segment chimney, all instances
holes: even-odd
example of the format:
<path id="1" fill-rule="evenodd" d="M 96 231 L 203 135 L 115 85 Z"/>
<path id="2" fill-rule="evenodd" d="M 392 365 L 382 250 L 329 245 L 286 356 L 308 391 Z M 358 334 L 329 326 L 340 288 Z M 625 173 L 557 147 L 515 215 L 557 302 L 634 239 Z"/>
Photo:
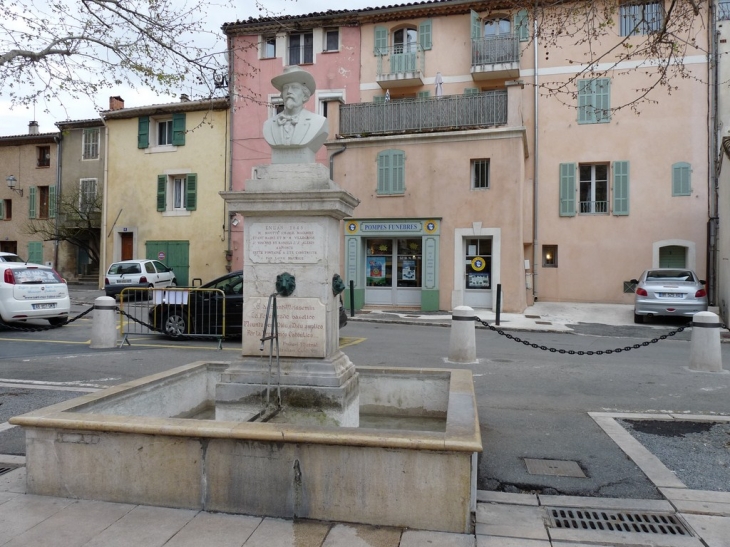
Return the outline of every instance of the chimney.
<path id="1" fill-rule="evenodd" d="M 112 96 L 109 100 L 109 109 L 113 111 L 116 110 L 124 109 L 124 100 L 119 96 Z"/>
<path id="2" fill-rule="evenodd" d="M 189 102 L 189 95 L 184 93 L 183 92 L 180 96 L 180 102 Z"/>
<path id="3" fill-rule="evenodd" d="M 39 134 L 39 126 L 37 121 L 30 121 L 28 127 L 28 134 L 35 135 Z"/>

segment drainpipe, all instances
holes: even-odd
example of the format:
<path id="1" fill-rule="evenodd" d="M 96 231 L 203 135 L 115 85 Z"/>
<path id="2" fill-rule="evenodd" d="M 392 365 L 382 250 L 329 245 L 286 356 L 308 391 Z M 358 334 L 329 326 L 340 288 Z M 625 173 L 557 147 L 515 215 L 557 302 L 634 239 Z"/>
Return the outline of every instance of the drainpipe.
<path id="1" fill-rule="evenodd" d="M 54 141 L 57 145 L 57 171 L 56 175 L 57 179 L 56 184 L 55 224 L 54 259 L 53 261 L 54 267 L 58 272 L 59 240 L 58 242 L 59 230 L 60 204 L 62 196 L 62 182 L 61 175 L 62 171 L 61 167 L 62 161 L 62 133 L 57 137 L 53 137 Z"/>
<path id="2" fill-rule="evenodd" d="M 345 143 L 342 148 L 335 151 L 330 155 L 329 160 L 329 176 L 332 181 L 334 177 L 333 169 L 334 171 L 334 157 L 344 152 L 346 152 L 345 151 L 347 147 Z"/>
<path id="3" fill-rule="evenodd" d="M 100 238 L 99 261 L 99 272 L 100 278 L 96 281 L 100 289 L 104 287 L 101 278 L 105 273 L 105 268 L 107 261 L 107 241 L 108 237 L 107 232 L 108 209 L 109 205 L 108 198 L 108 168 L 109 146 L 109 128 L 103 116 L 99 116 L 104 125 L 105 131 L 103 179 L 103 199 Z"/>
<path id="4" fill-rule="evenodd" d="M 533 22 L 534 35 L 533 39 L 534 61 L 534 124 L 533 122 L 534 134 L 533 167 L 533 252 L 532 277 L 533 299 L 536 303 L 538 299 L 537 281 L 538 279 L 538 265 L 539 257 L 538 234 L 538 171 L 539 165 L 538 158 L 539 154 L 538 137 L 538 32 L 537 14 L 538 8 L 536 0 L 534 11 Z"/>
<path id="5" fill-rule="evenodd" d="M 229 135 L 228 166 L 228 190 L 233 191 L 232 172 L 233 161 L 232 159 L 234 131 L 233 119 L 234 101 L 234 81 L 233 76 L 234 72 L 233 68 L 232 41 L 229 34 L 227 38 L 228 89 L 229 113 L 227 122 Z M 232 260 L 228 262 L 228 256 L 232 257 L 232 228 L 231 223 L 233 215 L 229 212 L 228 205 L 224 200 L 224 222 L 226 223 L 227 237 L 226 265 L 229 272 L 232 268 Z"/>
<path id="6" fill-rule="evenodd" d="M 708 111 L 710 118 L 708 126 L 708 151 L 710 155 L 708 160 L 709 176 L 708 209 L 709 215 L 707 237 L 707 264 L 708 298 L 710 305 L 717 305 L 717 254 L 719 174 L 722 156 L 718 148 L 718 133 L 719 129 L 718 110 L 718 65 L 717 58 L 718 44 L 717 17 L 715 3 L 709 2 L 711 24 L 709 26 L 710 37 L 709 42 L 710 52 L 709 56 L 710 64 L 709 69 L 710 89 L 708 95 L 709 106 Z"/>

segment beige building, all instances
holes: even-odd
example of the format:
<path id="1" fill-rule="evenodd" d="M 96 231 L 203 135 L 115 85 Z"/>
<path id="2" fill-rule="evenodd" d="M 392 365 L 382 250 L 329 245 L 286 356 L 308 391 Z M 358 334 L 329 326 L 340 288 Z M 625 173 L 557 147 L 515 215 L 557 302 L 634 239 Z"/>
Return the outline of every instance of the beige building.
<path id="1" fill-rule="evenodd" d="M 120 97 L 110 98 L 110 109 L 101 113 L 106 126 L 108 147 L 102 226 L 102 247 L 103 265 L 101 279 L 103 285 L 103 271 L 113 261 L 154 257 L 174 269 L 178 285 L 201 284 L 223 274 L 230 268 L 229 237 L 230 222 L 223 201 L 217 193 L 229 189 L 228 174 L 229 170 L 228 99 L 190 101 L 184 96 L 182 102 L 125 109 Z"/>
<path id="2" fill-rule="evenodd" d="M 30 234 L 29 223 L 55 224 L 58 169 L 58 151 L 59 133 L 39 133 L 37 121 L 29 123 L 29 131 L 27 135 L 6 136 L 0 137 L 0 251 L 15 253 L 31 262 L 45 264 L 55 264 L 56 246 L 53 241 L 45 241 L 37 234 Z"/>

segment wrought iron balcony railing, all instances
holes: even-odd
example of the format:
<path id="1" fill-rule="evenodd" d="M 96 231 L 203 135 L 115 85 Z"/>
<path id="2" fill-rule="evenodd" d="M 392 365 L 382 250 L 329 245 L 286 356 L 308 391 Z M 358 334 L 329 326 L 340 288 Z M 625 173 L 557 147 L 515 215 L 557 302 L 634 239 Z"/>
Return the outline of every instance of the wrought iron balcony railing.
<path id="1" fill-rule="evenodd" d="M 425 57 L 422 48 L 417 44 L 408 44 L 382 48 L 378 49 L 379 54 L 377 60 L 377 72 L 378 76 L 421 72 L 425 72 Z"/>
<path id="2" fill-rule="evenodd" d="M 340 109 L 340 136 L 347 137 L 383 134 L 431 131 L 447 131 L 490 127 L 507 124 L 507 90 L 496 90 L 476 94 L 464 95 L 455 95 L 418 99 L 395 100 L 379 103 L 358 103 L 342 105 Z"/>
<path id="3" fill-rule="evenodd" d="M 519 62 L 519 41 L 517 35 L 509 35 L 507 36 L 495 36 L 472 40 L 472 66 Z"/>
<path id="4" fill-rule="evenodd" d="M 608 213 L 608 201 L 580 201 L 580 213 L 588 214 L 603 213 Z"/>

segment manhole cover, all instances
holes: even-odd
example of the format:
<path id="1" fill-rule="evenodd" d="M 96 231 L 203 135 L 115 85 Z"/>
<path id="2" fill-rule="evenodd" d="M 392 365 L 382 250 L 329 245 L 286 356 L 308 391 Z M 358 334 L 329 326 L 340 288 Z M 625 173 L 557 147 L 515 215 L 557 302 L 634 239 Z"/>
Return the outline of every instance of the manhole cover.
<path id="1" fill-rule="evenodd" d="M 535 475 L 545 475 L 569 477 L 586 478 L 586 477 L 579 465 L 574 461 L 551 460 L 543 459 L 534 459 L 524 458 L 528 473 Z"/>
<path id="2" fill-rule="evenodd" d="M 634 511 L 607 510 L 601 509 L 578 509 L 551 507 L 546 507 L 551 527 L 563 529 L 607 531 L 642 533 L 678 536 L 692 536 L 675 514 L 667 513 L 654 513 Z"/>

